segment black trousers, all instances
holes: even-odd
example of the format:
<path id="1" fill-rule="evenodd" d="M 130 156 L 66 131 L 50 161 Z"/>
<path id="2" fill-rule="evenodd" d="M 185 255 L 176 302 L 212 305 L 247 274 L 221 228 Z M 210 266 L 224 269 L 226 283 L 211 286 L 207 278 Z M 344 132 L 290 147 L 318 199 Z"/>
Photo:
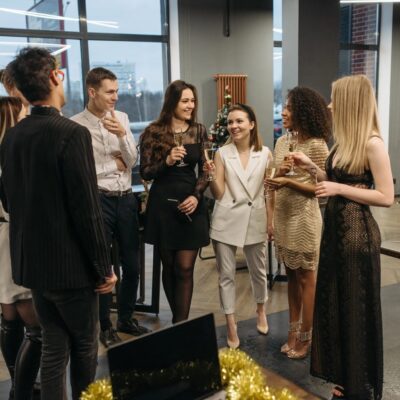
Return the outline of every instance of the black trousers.
<path id="1" fill-rule="evenodd" d="M 34 304 L 42 330 L 43 337 L 41 367 L 41 400 L 66 400 L 66 368 L 70 358 L 70 374 L 73 399 L 78 400 L 82 391 L 94 380 L 97 363 L 98 339 L 98 297 L 93 287 L 64 290 L 48 290 L 42 291 L 32 290 Z"/>
<path id="2" fill-rule="evenodd" d="M 133 193 L 119 197 L 110 197 L 100 192 L 100 201 L 102 208 L 107 240 L 110 247 L 113 239 L 117 240 L 122 273 L 118 302 L 118 320 L 123 321 L 129 320 L 132 316 L 136 303 L 140 269 L 139 264 L 139 229 L 137 213 L 137 202 Z M 103 330 L 111 327 L 110 312 L 110 307 L 112 299 L 112 294 L 100 295 L 99 312 L 100 325 Z"/>

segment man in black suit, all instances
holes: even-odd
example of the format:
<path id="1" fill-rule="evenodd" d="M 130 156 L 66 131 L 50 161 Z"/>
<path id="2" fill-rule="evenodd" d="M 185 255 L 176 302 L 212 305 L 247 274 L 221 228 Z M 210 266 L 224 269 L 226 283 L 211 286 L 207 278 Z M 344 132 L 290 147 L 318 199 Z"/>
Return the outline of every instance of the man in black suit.
<path id="1" fill-rule="evenodd" d="M 43 342 L 41 368 L 42 400 L 62 400 L 66 398 L 65 377 L 66 367 L 69 357 L 73 399 L 79 399 L 80 394 L 94 379 L 97 361 L 98 335 L 98 293 L 109 293 L 115 285 L 116 278 L 110 266 L 101 211 L 98 198 L 95 167 L 90 135 L 87 129 L 60 115 L 60 111 L 64 103 L 63 74 L 57 67 L 55 58 L 44 48 L 24 48 L 9 67 L 17 87 L 33 106 L 31 114 L 7 132 L 1 146 L 0 157 L 2 171 L 1 188 L 1 198 L 10 215 L 10 245 L 13 276 L 15 283 L 32 289 L 34 303 L 43 332 Z"/>

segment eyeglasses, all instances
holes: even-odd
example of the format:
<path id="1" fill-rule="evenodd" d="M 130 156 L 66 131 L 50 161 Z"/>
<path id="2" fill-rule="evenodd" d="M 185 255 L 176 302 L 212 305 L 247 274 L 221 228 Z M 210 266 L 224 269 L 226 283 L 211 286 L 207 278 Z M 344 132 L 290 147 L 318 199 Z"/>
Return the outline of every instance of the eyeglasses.
<path id="1" fill-rule="evenodd" d="M 64 72 L 58 69 L 57 69 L 53 71 L 57 72 L 56 73 L 58 77 L 61 81 L 64 81 L 65 76 Z"/>

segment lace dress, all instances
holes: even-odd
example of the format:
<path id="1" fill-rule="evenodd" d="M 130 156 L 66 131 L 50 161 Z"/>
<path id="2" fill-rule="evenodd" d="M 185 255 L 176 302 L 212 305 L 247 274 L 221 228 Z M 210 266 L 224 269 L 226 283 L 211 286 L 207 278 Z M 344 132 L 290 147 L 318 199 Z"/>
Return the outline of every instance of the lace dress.
<path id="1" fill-rule="evenodd" d="M 318 200 L 314 197 L 308 196 L 288 187 L 283 187 L 276 192 L 276 196 L 274 216 L 274 227 L 276 256 L 279 262 L 284 263 L 288 268 L 295 269 L 300 268 L 310 270 L 315 270 L 318 262 L 322 225 L 322 220 Z M 310 138 L 303 143 L 299 143 L 297 149 L 310 157 L 313 162 L 324 170 L 325 161 L 328 155 L 328 149 L 324 140 L 319 138 Z M 281 137 L 277 142 L 275 149 L 275 157 L 277 165 L 280 165 L 289 151 L 289 147 L 286 142 L 285 137 Z M 310 175 L 307 171 L 295 167 L 296 176 L 289 177 L 303 183 L 314 183 L 315 178 Z"/>
<path id="2" fill-rule="evenodd" d="M 208 184 L 202 169 L 204 158 L 203 143 L 208 140 L 205 126 L 196 123 L 186 131 L 184 137 L 184 144 L 187 154 L 183 160 L 187 165 L 182 168 L 176 165 L 168 166 L 165 161 L 170 149 L 164 151 L 158 140 L 146 132 L 142 135 L 140 149 L 140 172 L 143 180 L 153 180 L 149 194 L 146 211 L 145 232 L 145 242 L 157 245 L 166 249 L 175 250 L 185 250 L 198 249 L 209 244 L 209 221 L 207 209 L 202 196 Z M 189 195 L 193 195 L 200 201 L 194 213 L 190 214 L 190 218 L 177 209 L 178 203 L 184 201 Z M 194 170 L 198 166 L 198 177 Z M 165 154 L 156 154 L 156 152 L 164 152 Z"/>
<path id="3" fill-rule="evenodd" d="M 344 387 L 346 392 L 346 399 L 357 400 L 376 400 L 382 398 L 383 367 L 383 348 L 380 294 L 380 233 L 376 222 L 371 214 L 369 207 L 339 196 L 329 197 L 324 217 L 324 227 L 318 273 L 315 303 L 311 364 L 311 374 Z M 326 170 L 330 181 L 370 188 L 373 182 L 370 170 L 358 175 L 351 175 L 336 167 L 332 168 L 333 153 L 327 158 Z"/>

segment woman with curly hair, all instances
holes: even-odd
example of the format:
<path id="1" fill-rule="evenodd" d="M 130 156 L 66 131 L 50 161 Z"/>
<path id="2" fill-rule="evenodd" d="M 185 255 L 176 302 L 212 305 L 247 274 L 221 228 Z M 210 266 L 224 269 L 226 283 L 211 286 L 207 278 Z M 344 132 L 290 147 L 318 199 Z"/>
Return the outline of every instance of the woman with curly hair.
<path id="1" fill-rule="evenodd" d="M 164 101 L 159 118 L 147 127 L 140 138 L 140 171 L 142 178 L 146 181 L 152 180 L 146 211 L 145 242 L 155 245 L 159 252 L 163 266 L 162 280 L 166 296 L 173 315 L 172 322 L 175 323 L 188 318 L 193 290 L 193 273 L 195 261 L 200 248 L 209 244 L 209 227 L 207 211 L 203 199 L 203 193 L 207 186 L 207 180 L 203 174 L 204 152 L 204 144 L 208 139 L 205 127 L 196 122 L 197 94 L 194 86 L 181 80 L 177 80 L 171 83 L 166 90 Z M 181 143 L 174 141 L 178 133 Z M 194 171 L 198 165 L 198 176 Z"/>
<path id="2" fill-rule="evenodd" d="M 286 354 L 290 358 L 297 359 L 306 357 L 310 348 L 312 333 L 313 313 L 316 282 L 316 268 L 319 257 L 319 249 L 322 225 L 322 220 L 318 201 L 315 197 L 315 175 L 295 167 L 295 175 L 288 176 L 284 175 L 293 167 L 293 162 L 289 156 L 289 146 L 285 136 L 278 139 L 275 149 L 275 159 L 278 169 L 274 179 L 266 182 L 277 190 L 274 201 L 274 226 L 268 226 L 270 240 L 274 235 L 276 255 L 279 262 L 285 265 L 288 283 L 289 325 L 288 340 L 281 348 L 281 352 Z M 320 169 L 324 169 L 324 165 L 328 154 L 327 142 L 331 133 L 331 120 L 329 111 L 323 98 L 315 91 L 306 87 L 296 87 L 289 91 L 284 109 L 282 113 L 283 125 L 286 130 L 295 132 L 299 135 L 297 149 L 307 155 Z"/>

